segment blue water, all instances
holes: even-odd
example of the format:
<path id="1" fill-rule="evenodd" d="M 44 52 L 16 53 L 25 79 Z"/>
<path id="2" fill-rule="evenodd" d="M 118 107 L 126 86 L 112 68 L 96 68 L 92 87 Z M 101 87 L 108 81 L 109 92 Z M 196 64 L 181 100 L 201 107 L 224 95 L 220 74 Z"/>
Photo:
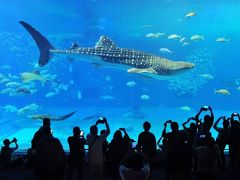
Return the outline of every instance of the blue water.
<path id="1" fill-rule="evenodd" d="M 107 117 L 112 132 L 121 127 L 126 127 L 131 137 L 136 139 L 142 128 L 142 123 L 148 119 L 152 124 L 152 130 L 158 138 L 161 133 L 163 124 L 166 120 L 171 119 L 181 123 L 198 112 L 199 108 L 204 105 L 211 105 L 217 118 L 222 115 L 230 116 L 232 112 L 239 111 L 240 107 L 239 101 L 240 85 L 239 61 L 240 33 L 240 2 L 223 0 L 219 1 L 161 0 L 123 0 L 119 1 L 101 0 L 64 0 L 60 1 L 54 0 L 29 1 L 25 0 L 17 1 L 6 1 L 2 0 L 0 8 L 0 107 L 0 140 L 16 137 L 19 141 L 20 150 L 28 148 L 33 134 L 41 124 L 41 121 L 30 119 L 30 115 L 43 113 L 61 115 L 77 110 L 76 114 L 67 120 L 59 122 L 52 122 L 53 134 L 60 139 L 65 149 L 69 149 L 66 140 L 72 133 L 73 126 L 80 126 L 87 135 L 90 126 L 96 122 L 98 116 L 103 115 Z M 56 48 L 69 48 L 74 41 L 84 47 L 93 47 L 101 35 L 105 35 L 111 38 L 119 47 L 140 50 L 173 60 L 182 60 L 195 63 L 196 67 L 171 80 L 157 80 L 144 77 L 138 74 L 130 74 L 125 71 L 112 68 L 97 67 L 91 63 L 84 62 L 82 57 L 71 60 L 64 56 L 56 56 L 43 68 L 36 67 L 39 54 L 38 49 L 31 37 L 19 23 L 20 19 L 28 22 L 42 33 Z M 32 90 L 31 94 L 20 94 L 2 93 L 6 88 L 7 83 L 12 82 L 22 83 L 20 77 L 20 73 L 38 71 L 44 76 L 58 80 L 61 84 L 50 82 L 44 83 L 37 81 L 26 85 Z M 189 42 L 189 46 L 182 46 L 178 39 L 174 40 L 166 38 L 172 34 L 176 34 L 186 38 L 185 42 Z M 166 34 L 158 38 L 149 38 L 145 36 L 149 33 L 157 33 L 160 32 Z M 214 94 L 215 89 L 227 89 L 231 95 Z M 203 40 L 195 41 L 190 40 L 190 37 L 197 34 L 203 36 Z M 28 109 L 23 112 L 21 108 L 25 107 L 35 102 L 35 109 Z M 215 42 L 218 37 L 225 37 L 229 42 Z M 159 51 L 160 48 L 167 48 L 174 53 L 164 53 Z M 185 18 L 186 14 L 193 11 L 197 14 L 193 17 Z M 147 100 L 141 99 L 140 95 L 147 95 L 151 98 Z M 125 85 L 130 81 L 137 83 L 132 87 Z M 187 111 L 180 108 L 187 105 L 191 110 Z M 17 108 L 10 112 L 8 104 Z M 204 74 L 210 75 L 211 79 L 205 78 Z M 216 137 L 216 131 L 212 132 Z"/>

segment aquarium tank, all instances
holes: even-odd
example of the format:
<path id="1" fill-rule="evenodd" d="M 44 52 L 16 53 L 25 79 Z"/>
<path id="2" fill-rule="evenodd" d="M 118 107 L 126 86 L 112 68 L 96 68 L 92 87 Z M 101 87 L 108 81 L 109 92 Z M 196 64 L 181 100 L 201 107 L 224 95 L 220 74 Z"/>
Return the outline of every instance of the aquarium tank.
<path id="1" fill-rule="evenodd" d="M 0 12 L 0 135 L 0 142 L 7 138 L 11 139 L 17 137 L 19 145 L 19 150 L 26 151 L 31 145 L 32 137 L 42 124 L 41 118 L 48 117 L 52 118 L 51 125 L 54 137 L 59 138 L 65 150 L 69 149 L 67 141 L 68 136 L 72 135 L 72 127 L 79 126 L 86 136 L 89 132 L 89 127 L 95 123 L 101 115 L 106 117 L 110 125 L 111 133 L 107 140 L 111 140 L 114 131 L 120 128 L 125 128 L 131 138 L 137 140 L 139 132 L 143 131 L 142 123 L 147 120 L 152 124 L 151 130 L 159 139 L 165 120 L 172 120 L 178 122 L 181 129 L 183 124 L 188 118 L 196 115 L 201 107 L 207 105 L 212 107 L 216 119 L 224 114 L 227 118 L 234 112 L 239 112 L 240 80 L 239 66 L 240 28 L 239 22 L 240 12 L 240 5 L 239 1 L 163 0 L 118 0 L 114 1 L 106 0 L 44 0 L 38 1 L 20 0 L 18 1 L 1 1 Z M 212 129 L 212 134 L 216 137 L 217 133 Z M 105 126 L 99 125 L 99 132 Z"/>

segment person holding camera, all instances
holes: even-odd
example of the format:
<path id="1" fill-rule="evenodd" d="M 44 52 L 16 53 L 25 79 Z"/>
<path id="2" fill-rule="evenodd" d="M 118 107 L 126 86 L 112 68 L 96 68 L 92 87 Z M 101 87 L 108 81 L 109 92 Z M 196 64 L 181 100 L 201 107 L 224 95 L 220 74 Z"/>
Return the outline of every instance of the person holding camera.
<path id="1" fill-rule="evenodd" d="M 108 165 L 108 171 L 109 176 L 113 179 L 118 179 L 119 175 L 118 171 L 120 163 L 124 155 L 128 152 L 128 148 L 130 143 L 130 139 L 125 129 L 126 128 L 119 128 L 119 130 L 115 131 L 112 141 L 109 143 L 108 148 L 108 159 L 107 157 Z M 122 131 L 124 134 L 124 136 L 122 136 Z"/>
<path id="2" fill-rule="evenodd" d="M 68 142 L 70 151 L 69 158 L 69 164 L 68 179 L 70 180 L 72 179 L 72 175 L 74 168 L 76 168 L 78 173 L 78 179 L 80 180 L 84 171 L 85 163 L 85 151 L 84 146 L 86 143 L 86 138 L 85 140 L 83 131 L 81 131 L 79 127 L 74 127 L 73 130 L 73 136 L 69 136 L 68 138 Z"/>
<path id="3" fill-rule="evenodd" d="M 91 179 L 93 180 L 97 179 L 102 180 L 103 178 L 104 158 L 102 145 L 110 133 L 110 129 L 106 118 L 104 117 L 99 117 L 99 118 L 96 123 L 96 124 L 90 127 L 90 132 L 87 136 L 88 154 L 88 158 L 89 168 L 91 176 Z M 106 128 L 106 130 L 104 134 L 98 135 L 98 125 L 100 124 L 104 124 Z"/>
<path id="4" fill-rule="evenodd" d="M 183 126 L 185 133 L 186 131 L 187 138 L 188 136 L 188 141 L 189 145 L 191 145 L 192 147 L 197 131 L 197 122 L 195 118 L 193 117 L 189 118 L 188 119 L 188 120 L 181 125 Z M 190 123 L 190 125 L 188 129 L 186 126 L 191 120 L 196 122 L 194 123 L 195 122 Z"/>
<path id="5" fill-rule="evenodd" d="M 18 148 L 17 139 L 15 138 L 14 137 L 12 141 L 8 140 L 10 139 L 5 139 L 3 142 L 4 146 L 1 149 L 0 163 L 3 165 L 8 166 L 14 164 L 14 161 L 12 159 L 13 152 L 17 150 Z M 10 146 L 13 142 L 15 145 L 15 147 L 11 148 Z"/>
<path id="6" fill-rule="evenodd" d="M 172 120 L 169 120 L 164 123 L 164 129 L 162 135 L 164 139 L 163 140 L 166 153 L 166 169 L 167 167 L 166 175 L 166 179 L 177 178 L 184 177 L 184 179 L 189 179 L 190 169 L 191 171 L 191 165 L 192 153 L 191 146 L 189 146 L 187 139 L 187 135 L 185 131 L 183 130 L 179 131 L 179 127 L 177 122 L 173 122 Z M 168 123 L 171 127 L 171 132 L 166 133 L 166 130 Z"/>
<path id="7" fill-rule="evenodd" d="M 214 123 L 213 128 L 218 132 L 218 136 L 217 136 L 216 140 L 218 147 L 218 154 L 217 161 L 218 167 L 223 168 L 225 168 L 225 159 L 224 150 L 226 146 L 228 143 L 231 133 L 229 123 L 230 125 L 228 118 L 227 120 L 225 116 L 220 116 L 222 117 L 218 118 L 216 122 Z M 223 120 L 222 126 L 223 126 L 222 128 L 218 127 L 220 120 Z"/>
<path id="8" fill-rule="evenodd" d="M 200 110 L 195 117 L 198 127 L 198 129 L 203 129 L 207 131 L 211 131 L 210 130 L 213 124 L 214 120 L 214 115 L 211 107 L 209 106 L 203 106 Z M 205 115 L 204 118 L 204 120 L 203 124 L 199 118 L 202 112 L 204 112 L 205 110 L 205 112 L 210 111 L 210 115 Z"/>

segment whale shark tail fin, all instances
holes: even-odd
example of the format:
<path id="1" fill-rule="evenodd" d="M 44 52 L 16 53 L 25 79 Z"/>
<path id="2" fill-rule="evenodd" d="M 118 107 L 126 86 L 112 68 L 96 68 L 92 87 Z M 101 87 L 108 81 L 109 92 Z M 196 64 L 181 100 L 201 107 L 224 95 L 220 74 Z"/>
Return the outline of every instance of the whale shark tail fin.
<path id="1" fill-rule="evenodd" d="M 48 40 L 39 32 L 30 25 L 27 23 L 23 21 L 18 22 L 27 30 L 35 41 L 39 49 L 40 53 L 39 60 L 38 62 L 39 66 L 43 66 L 47 64 L 50 58 L 50 50 L 54 48 Z"/>

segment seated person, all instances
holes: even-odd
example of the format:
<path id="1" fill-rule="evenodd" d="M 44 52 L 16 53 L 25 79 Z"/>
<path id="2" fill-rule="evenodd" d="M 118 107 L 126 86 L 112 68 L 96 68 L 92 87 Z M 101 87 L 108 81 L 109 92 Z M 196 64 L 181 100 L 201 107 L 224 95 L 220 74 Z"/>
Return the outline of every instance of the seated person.
<path id="1" fill-rule="evenodd" d="M 9 139 L 5 139 L 3 142 L 4 145 L 1 149 L 0 163 L 7 166 L 12 164 L 15 161 L 12 161 L 12 155 L 14 151 L 18 149 L 17 139 L 15 137 L 11 142 Z M 9 146 L 13 143 L 15 143 L 15 146 L 16 147 L 12 148 Z"/>
<path id="2" fill-rule="evenodd" d="M 119 173 L 122 179 L 123 180 L 145 180 L 149 179 L 150 175 L 150 166 L 148 161 L 146 157 L 144 154 L 136 152 L 132 152 L 132 153 L 127 154 L 123 159 L 119 168 Z"/>

